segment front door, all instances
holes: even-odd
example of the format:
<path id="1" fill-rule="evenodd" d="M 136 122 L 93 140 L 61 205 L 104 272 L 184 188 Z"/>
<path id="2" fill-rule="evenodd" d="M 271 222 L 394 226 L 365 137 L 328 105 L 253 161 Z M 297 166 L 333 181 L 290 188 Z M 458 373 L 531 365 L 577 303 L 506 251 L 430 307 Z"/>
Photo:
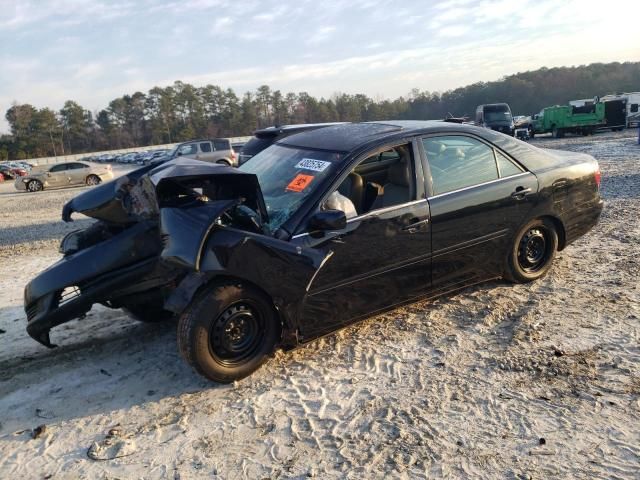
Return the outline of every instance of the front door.
<path id="1" fill-rule="evenodd" d="M 58 187 L 65 186 L 69 184 L 67 173 L 68 164 L 62 163 L 63 164 L 58 164 L 51 167 L 47 175 L 47 182 L 50 187 Z"/>
<path id="2" fill-rule="evenodd" d="M 458 135 L 425 137 L 423 141 L 432 181 L 432 194 L 429 198 L 432 223 L 432 276 L 434 288 L 445 288 L 501 275 L 508 248 L 510 248 L 513 236 L 537 200 L 538 183 L 536 176 L 527 171 L 502 152 L 476 138 Z"/>
<path id="3" fill-rule="evenodd" d="M 415 157 L 411 143 L 389 149 L 386 156 L 381 157 L 379 151 L 368 157 L 352 171 L 339 188 L 359 209 L 356 216 L 348 219 L 346 228 L 338 232 L 327 232 L 317 239 L 308 234 L 295 237 L 292 241 L 324 252 L 326 259 L 306 288 L 307 294 L 303 306 L 300 336 L 303 341 L 316 337 L 366 315 L 401 303 L 424 294 L 430 285 L 430 223 L 429 205 L 424 196 L 423 187 L 417 182 Z M 374 157 L 383 159 L 380 173 L 368 160 Z M 365 198 L 373 189 L 377 189 L 377 199 Z M 344 182 L 354 183 L 357 187 L 343 189 Z M 384 184 L 369 182 L 369 178 L 383 179 Z"/>

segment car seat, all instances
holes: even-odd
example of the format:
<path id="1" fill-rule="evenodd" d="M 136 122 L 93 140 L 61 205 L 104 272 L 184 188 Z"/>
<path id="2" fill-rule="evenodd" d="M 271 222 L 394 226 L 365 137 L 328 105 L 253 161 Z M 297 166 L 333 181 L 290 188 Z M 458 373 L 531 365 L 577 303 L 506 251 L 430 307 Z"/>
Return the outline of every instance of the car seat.
<path id="1" fill-rule="evenodd" d="M 408 202 L 411 197 L 411 187 L 413 182 L 411 180 L 411 171 L 408 160 L 408 151 L 397 149 L 401 156 L 400 160 L 389 167 L 387 174 L 387 182 L 383 186 L 383 194 L 377 198 L 374 208 L 381 208 L 400 204 Z"/>
<path id="2" fill-rule="evenodd" d="M 354 172 L 351 172 L 346 179 L 342 182 L 338 188 L 339 193 L 345 196 L 351 200 L 358 214 L 362 213 L 362 203 L 364 188 L 363 178 L 358 174 Z"/>

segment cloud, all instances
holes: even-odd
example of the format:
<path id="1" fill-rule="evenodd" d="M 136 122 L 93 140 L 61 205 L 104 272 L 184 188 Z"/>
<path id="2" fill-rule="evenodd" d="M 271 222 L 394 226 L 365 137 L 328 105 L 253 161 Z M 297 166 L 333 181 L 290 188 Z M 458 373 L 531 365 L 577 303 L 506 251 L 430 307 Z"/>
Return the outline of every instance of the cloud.
<path id="1" fill-rule="evenodd" d="M 311 44 L 316 44 L 324 42 L 328 40 L 336 30 L 336 26 L 326 26 L 320 28 L 316 30 L 316 32 L 306 39 L 304 43 Z"/>
<path id="2" fill-rule="evenodd" d="M 234 21 L 231 17 L 227 16 L 223 16 L 225 17 L 220 17 L 215 20 L 211 31 L 215 34 L 221 34 L 230 32 Z"/>
<path id="3" fill-rule="evenodd" d="M 105 64 L 98 62 L 89 62 L 89 63 L 78 65 L 75 72 L 72 77 L 78 80 L 86 81 L 100 76 L 106 71 L 107 67 Z"/>
<path id="4" fill-rule="evenodd" d="M 55 24 L 60 27 L 89 23 L 98 23 L 113 20 L 117 18 L 129 15 L 136 9 L 136 4 L 131 1 L 70 0 L 58 0 L 54 2 L 38 2 L 31 0 L 5 0 L 0 3 L 0 28 L 14 30 L 30 25 L 41 25 L 55 18 Z"/>

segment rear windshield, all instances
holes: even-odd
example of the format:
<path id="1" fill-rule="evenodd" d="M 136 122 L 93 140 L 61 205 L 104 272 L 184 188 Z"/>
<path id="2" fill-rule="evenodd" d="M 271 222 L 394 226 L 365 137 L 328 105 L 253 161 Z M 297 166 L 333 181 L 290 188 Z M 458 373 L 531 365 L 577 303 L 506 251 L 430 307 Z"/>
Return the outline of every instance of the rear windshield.
<path id="1" fill-rule="evenodd" d="M 311 194 L 321 185 L 326 178 L 334 172 L 336 165 L 342 158 L 342 154 L 331 152 L 310 150 L 277 145 L 273 145 L 253 157 L 246 163 L 238 168 L 243 171 L 256 174 L 258 179 L 267 209 L 269 219 L 267 227 L 272 234 L 291 217 Z"/>
<path id="2" fill-rule="evenodd" d="M 276 138 L 275 135 L 267 138 L 261 138 L 255 137 L 251 139 L 242 147 L 241 154 L 246 155 L 252 156 L 257 154 L 268 147 L 274 143 Z"/>
<path id="3" fill-rule="evenodd" d="M 225 150 L 231 150 L 230 141 L 226 139 L 215 139 L 213 140 L 214 148 L 216 151 Z"/>

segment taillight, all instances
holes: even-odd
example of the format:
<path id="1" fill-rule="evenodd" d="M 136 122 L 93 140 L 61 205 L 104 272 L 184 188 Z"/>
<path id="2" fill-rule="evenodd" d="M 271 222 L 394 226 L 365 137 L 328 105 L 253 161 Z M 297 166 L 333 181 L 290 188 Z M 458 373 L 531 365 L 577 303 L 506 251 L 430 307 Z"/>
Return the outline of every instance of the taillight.
<path id="1" fill-rule="evenodd" d="M 236 156 L 235 150 L 234 152 L 232 149 L 231 154 L 231 159 L 235 161 L 237 157 Z"/>
<path id="2" fill-rule="evenodd" d="M 111 164 L 107 164 L 107 170 L 112 170 L 112 168 Z"/>
<path id="3" fill-rule="evenodd" d="M 598 190 L 600 188 L 601 180 L 601 172 L 599 168 L 600 167 L 598 167 L 595 172 L 594 176 L 595 182 L 597 186 Z"/>

